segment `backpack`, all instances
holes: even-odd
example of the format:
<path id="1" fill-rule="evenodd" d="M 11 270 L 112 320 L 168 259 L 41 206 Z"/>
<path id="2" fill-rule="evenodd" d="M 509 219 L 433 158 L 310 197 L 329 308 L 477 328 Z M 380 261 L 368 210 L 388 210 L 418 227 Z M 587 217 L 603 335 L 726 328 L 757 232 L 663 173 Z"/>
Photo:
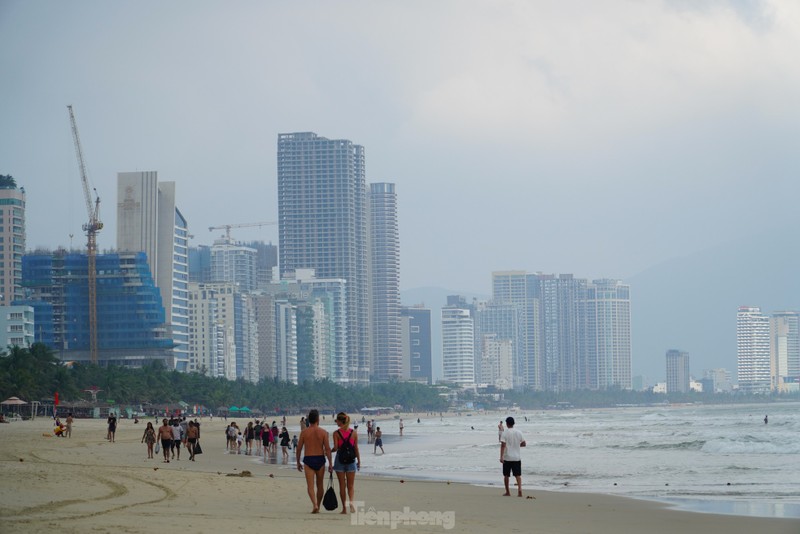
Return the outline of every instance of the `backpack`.
<path id="1" fill-rule="evenodd" d="M 337 458 L 340 463 L 344 465 L 348 465 L 354 463 L 356 460 L 356 453 L 354 445 L 349 440 L 352 435 L 352 431 L 348 439 L 345 439 L 339 430 L 340 442 L 338 447 Z"/>

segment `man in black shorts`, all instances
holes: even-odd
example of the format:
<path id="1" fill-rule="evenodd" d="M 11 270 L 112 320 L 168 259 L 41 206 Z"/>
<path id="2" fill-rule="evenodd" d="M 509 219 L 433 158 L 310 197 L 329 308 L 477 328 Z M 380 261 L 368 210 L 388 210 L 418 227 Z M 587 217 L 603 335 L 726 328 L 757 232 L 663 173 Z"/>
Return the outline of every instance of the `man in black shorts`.
<path id="1" fill-rule="evenodd" d="M 505 490 L 504 496 L 510 496 L 509 481 L 510 476 L 513 474 L 516 480 L 518 491 L 518 496 L 522 498 L 521 479 L 521 453 L 520 448 L 526 446 L 526 442 L 522 434 L 518 429 L 514 428 L 515 423 L 514 418 L 510 416 L 506 418 L 506 424 L 507 428 L 501 436 L 500 461 L 503 465 L 503 470 Z"/>

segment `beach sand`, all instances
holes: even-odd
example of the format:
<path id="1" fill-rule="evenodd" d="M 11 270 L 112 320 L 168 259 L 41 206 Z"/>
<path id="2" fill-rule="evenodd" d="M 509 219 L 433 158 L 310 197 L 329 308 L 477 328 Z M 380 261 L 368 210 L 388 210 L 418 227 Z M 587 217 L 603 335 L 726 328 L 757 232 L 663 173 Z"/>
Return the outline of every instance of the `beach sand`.
<path id="1" fill-rule="evenodd" d="M 356 479 L 356 499 L 364 501 L 363 511 L 354 517 L 363 524 L 352 524 L 353 516 L 325 511 L 312 515 L 302 474 L 290 468 L 295 459 L 292 451 L 289 465 L 267 465 L 260 457 L 226 454 L 223 434 L 226 423 L 220 418 L 201 421 L 203 453 L 192 463 L 184 450 L 180 461 L 147 460 L 145 445 L 139 443 L 146 424 L 122 420 L 114 444 L 105 440 L 105 420 L 75 420 L 72 439 L 52 437 L 52 419 L 40 419 L 0 425 L 0 533 L 57 531 L 63 533 L 245 532 L 277 532 L 330 533 L 393 530 L 390 523 L 380 524 L 381 517 L 390 521 L 394 511 L 396 531 L 441 532 L 448 530 L 470 533 L 502 532 L 622 534 L 627 533 L 725 533 L 800 534 L 800 520 L 730 516 L 676 511 L 658 503 L 605 495 L 534 491 L 526 491 L 523 498 L 502 496 L 500 466 L 498 462 L 498 487 L 475 487 L 468 484 L 368 477 L 371 452 L 363 454 L 363 471 Z M 298 432 L 297 418 L 290 419 L 290 434 Z M 418 520 L 417 526 L 404 523 L 405 518 Z M 233 476 L 248 470 L 252 477 Z"/>

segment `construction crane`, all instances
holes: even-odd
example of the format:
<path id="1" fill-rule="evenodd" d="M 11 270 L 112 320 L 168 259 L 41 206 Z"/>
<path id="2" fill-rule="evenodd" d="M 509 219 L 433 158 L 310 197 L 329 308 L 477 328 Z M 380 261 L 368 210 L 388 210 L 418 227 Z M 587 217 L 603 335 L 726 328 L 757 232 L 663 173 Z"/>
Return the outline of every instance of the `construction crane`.
<path id="1" fill-rule="evenodd" d="M 87 236 L 88 280 L 90 354 L 92 364 L 98 364 L 97 299 L 96 293 L 97 287 L 96 257 L 97 249 L 96 234 L 104 227 L 99 218 L 100 197 L 94 188 L 95 199 L 93 203 L 90 191 L 87 173 L 77 127 L 72 106 L 68 105 L 71 126 L 75 149 L 80 171 L 85 201 L 89 220 L 82 227 Z"/>
<path id="2" fill-rule="evenodd" d="M 226 232 L 226 241 L 230 243 L 231 241 L 231 237 L 230 232 L 231 228 L 258 227 L 275 225 L 279 224 L 275 221 L 270 222 L 257 222 L 251 223 L 229 224 L 209 227 L 209 231 L 219 230 L 224 229 Z"/>

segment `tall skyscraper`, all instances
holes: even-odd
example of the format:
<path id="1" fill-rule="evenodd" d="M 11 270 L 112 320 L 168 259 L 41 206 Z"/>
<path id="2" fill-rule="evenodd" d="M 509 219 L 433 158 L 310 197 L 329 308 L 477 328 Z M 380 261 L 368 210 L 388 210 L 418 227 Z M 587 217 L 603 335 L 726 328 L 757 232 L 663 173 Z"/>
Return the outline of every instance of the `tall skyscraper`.
<path id="1" fill-rule="evenodd" d="M 772 390 L 783 392 L 797 391 L 800 386 L 800 311 L 779 311 L 773 313 L 770 319 L 770 353 Z"/>
<path id="2" fill-rule="evenodd" d="M 443 381 L 465 386 L 474 386 L 476 377 L 475 368 L 475 350 L 474 323 L 471 308 L 462 301 L 457 303 L 449 297 L 447 306 L 441 308 L 442 328 L 442 349 Z"/>
<path id="3" fill-rule="evenodd" d="M 768 393 L 771 387 L 770 370 L 770 336 L 769 317 L 761 312 L 760 307 L 740 306 L 737 313 L 737 370 L 739 390 L 750 393 Z"/>
<path id="4" fill-rule="evenodd" d="M 189 368 L 188 267 L 188 224 L 177 207 L 174 182 L 158 182 L 157 171 L 118 173 L 117 220 L 117 249 L 121 251 L 145 252 L 156 285 L 161 291 L 171 336 L 175 343 L 175 365 L 177 370 L 185 371 Z"/>
<path id="5" fill-rule="evenodd" d="M 400 291 L 399 238 L 397 208 L 397 197 L 394 183 L 371 183 L 369 195 L 369 242 L 370 264 L 371 321 L 372 379 L 380 381 L 403 378 L 403 365 L 400 314 Z"/>
<path id="6" fill-rule="evenodd" d="M 535 275 L 530 275 L 524 271 L 500 271 L 492 273 L 492 302 L 497 305 L 513 305 L 517 310 L 519 324 L 518 329 L 516 353 L 517 357 L 514 363 L 515 385 L 521 387 L 527 386 L 533 389 L 541 389 L 543 372 L 540 367 L 541 357 L 538 328 L 539 322 L 539 310 L 538 301 L 529 288 L 529 281 L 535 281 Z"/>
<path id="7" fill-rule="evenodd" d="M 601 279 L 595 280 L 587 287 L 586 312 L 586 320 L 588 337 L 587 344 L 588 383 L 591 389 L 607 389 L 611 388 L 632 389 L 631 313 L 630 308 L 630 287 L 616 280 Z"/>
<path id="8" fill-rule="evenodd" d="M 690 391 L 690 371 L 689 352 L 672 349 L 667 351 L 666 356 L 666 385 L 668 393 L 686 393 Z"/>
<path id="9" fill-rule="evenodd" d="M 534 293 L 538 296 L 539 312 L 541 323 L 541 345 L 543 357 L 543 388 L 548 391 L 568 391 L 588 387 L 586 354 L 585 347 L 586 340 L 585 313 L 584 307 L 586 302 L 587 280 L 574 278 L 570 273 L 557 275 L 536 275 L 534 280 L 528 283 L 537 289 Z"/>
<path id="10" fill-rule="evenodd" d="M 323 279 L 342 279 L 346 280 L 347 340 L 347 383 L 369 383 L 370 373 L 368 267 L 367 202 L 364 148 L 347 140 L 330 140 L 310 132 L 279 134 L 277 146 L 280 274 L 283 279 L 288 273 L 302 269 L 314 269 L 317 277 Z"/>
<path id="11" fill-rule="evenodd" d="M 24 187 L 17 187 L 16 182 L 12 177 L 3 175 L 0 179 L 0 252 L 0 296 L 0 306 L 10 305 L 13 301 L 25 298 L 22 289 L 22 260 L 26 247 L 25 216 L 26 203 Z"/>

